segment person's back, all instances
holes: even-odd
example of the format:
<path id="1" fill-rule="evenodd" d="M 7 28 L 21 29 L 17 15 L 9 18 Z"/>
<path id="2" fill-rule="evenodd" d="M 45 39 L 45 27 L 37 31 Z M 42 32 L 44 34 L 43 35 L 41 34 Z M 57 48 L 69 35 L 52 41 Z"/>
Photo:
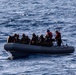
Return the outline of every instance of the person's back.
<path id="1" fill-rule="evenodd" d="M 22 34 L 22 39 L 21 37 L 20 43 L 25 44 L 26 43 L 25 40 L 25 34 Z"/>
<path id="2" fill-rule="evenodd" d="M 32 44 L 32 45 L 36 44 L 36 36 L 34 32 L 32 35 L 32 40 L 31 38 L 30 44 Z"/>
<path id="3" fill-rule="evenodd" d="M 15 43 L 20 43 L 19 35 L 17 35 L 15 39 Z"/>
<path id="4" fill-rule="evenodd" d="M 19 35 L 17 34 L 15 34 L 14 37 L 14 43 L 20 43 Z"/>
<path id="5" fill-rule="evenodd" d="M 50 37 L 51 36 L 47 35 L 45 37 L 45 43 L 44 41 L 45 45 L 46 46 L 52 46 L 52 42 Z"/>
<path id="6" fill-rule="evenodd" d="M 61 33 L 58 31 L 56 31 L 56 35 L 55 38 L 57 42 L 57 45 L 60 46 L 61 46 L 61 41 L 62 43 L 61 37 Z"/>
<path id="7" fill-rule="evenodd" d="M 51 30 L 47 29 L 46 39 L 45 39 L 49 46 L 52 46 L 53 45 L 52 40 L 53 35 L 52 32 L 49 31 Z"/>
<path id="8" fill-rule="evenodd" d="M 61 39 L 61 33 L 58 31 L 56 31 L 56 35 L 55 39 Z"/>
<path id="9" fill-rule="evenodd" d="M 30 40 L 28 36 L 26 36 L 25 39 L 25 44 L 29 44 L 30 42 Z"/>
<path id="10" fill-rule="evenodd" d="M 42 34 L 39 39 L 39 44 L 43 46 L 44 44 L 44 38 Z"/>
<path id="11" fill-rule="evenodd" d="M 50 33 L 50 30 L 47 30 L 47 36 L 48 34 L 51 39 L 52 39 L 53 36 L 51 31 Z"/>
<path id="12" fill-rule="evenodd" d="M 7 39 L 7 43 L 12 43 L 12 37 L 10 35 Z"/>

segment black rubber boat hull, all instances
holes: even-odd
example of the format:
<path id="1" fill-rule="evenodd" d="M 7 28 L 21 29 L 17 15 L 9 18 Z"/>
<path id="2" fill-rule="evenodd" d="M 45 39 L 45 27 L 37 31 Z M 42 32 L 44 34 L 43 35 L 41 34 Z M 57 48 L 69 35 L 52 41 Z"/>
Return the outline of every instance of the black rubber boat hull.
<path id="1" fill-rule="evenodd" d="M 24 44 L 12 43 L 8 43 L 4 45 L 4 48 L 7 52 L 8 51 L 13 55 L 11 56 L 18 57 L 25 57 L 29 55 L 30 54 L 42 53 L 47 54 L 63 54 L 66 53 L 64 54 L 69 53 L 73 53 L 75 49 L 73 48 L 75 47 L 69 46 L 59 46 L 61 47 L 57 46 L 47 47 L 42 46 L 30 45 Z"/>

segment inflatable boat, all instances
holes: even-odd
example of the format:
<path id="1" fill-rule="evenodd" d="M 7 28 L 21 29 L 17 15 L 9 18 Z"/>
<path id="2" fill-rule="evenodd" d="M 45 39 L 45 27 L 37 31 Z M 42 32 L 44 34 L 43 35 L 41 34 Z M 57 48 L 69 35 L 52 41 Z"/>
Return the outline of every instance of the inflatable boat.
<path id="1" fill-rule="evenodd" d="M 4 48 L 5 50 L 10 52 L 14 58 L 26 57 L 31 54 L 39 54 L 37 53 L 42 54 L 40 53 L 49 54 L 60 54 L 73 53 L 75 49 L 74 48 L 73 46 L 65 46 L 67 45 L 63 46 L 56 46 L 48 47 L 44 46 L 30 45 L 26 44 L 12 43 L 8 43 L 4 45 Z"/>

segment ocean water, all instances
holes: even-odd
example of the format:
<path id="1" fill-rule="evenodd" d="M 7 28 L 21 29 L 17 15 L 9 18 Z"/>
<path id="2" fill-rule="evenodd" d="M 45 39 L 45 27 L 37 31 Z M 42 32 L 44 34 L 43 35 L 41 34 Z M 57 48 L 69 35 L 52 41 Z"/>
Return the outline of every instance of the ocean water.
<path id="1" fill-rule="evenodd" d="M 62 35 L 62 39 L 68 40 L 67 41 L 63 43 L 66 43 L 75 47 L 76 50 L 76 1 L 74 0 L 0 0 L 0 75 L 76 75 L 76 52 L 73 53 L 69 55 L 44 55 L 46 54 L 38 55 L 32 55 L 27 58 L 20 59 L 14 60 L 7 60 L 8 56 L 10 56 L 11 55 L 4 50 L 4 44 L 6 43 L 7 37 L 10 35 L 14 35 L 12 34 L 17 33 L 21 36 L 24 33 L 30 37 L 31 39 L 31 34 L 35 32 L 38 35 L 42 34 L 44 35 L 46 34 L 46 30 L 49 29 L 53 32 L 53 37 L 55 34 L 55 30 L 60 30 L 60 31 Z"/>

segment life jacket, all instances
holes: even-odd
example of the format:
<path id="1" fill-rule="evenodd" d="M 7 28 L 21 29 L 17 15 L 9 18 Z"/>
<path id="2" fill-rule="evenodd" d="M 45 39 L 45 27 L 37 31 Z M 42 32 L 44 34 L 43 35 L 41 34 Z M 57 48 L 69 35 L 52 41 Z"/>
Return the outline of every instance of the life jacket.
<path id="1" fill-rule="evenodd" d="M 57 39 L 61 39 L 61 34 L 62 33 L 58 32 L 57 31 L 55 39 L 56 38 Z"/>
<path id="2" fill-rule="evenodd" d="M 52 32 L 47 32 L 47 36 L 48 34 L 51 39 L 52 39 L 52 35 L 53 37 Z"/>

